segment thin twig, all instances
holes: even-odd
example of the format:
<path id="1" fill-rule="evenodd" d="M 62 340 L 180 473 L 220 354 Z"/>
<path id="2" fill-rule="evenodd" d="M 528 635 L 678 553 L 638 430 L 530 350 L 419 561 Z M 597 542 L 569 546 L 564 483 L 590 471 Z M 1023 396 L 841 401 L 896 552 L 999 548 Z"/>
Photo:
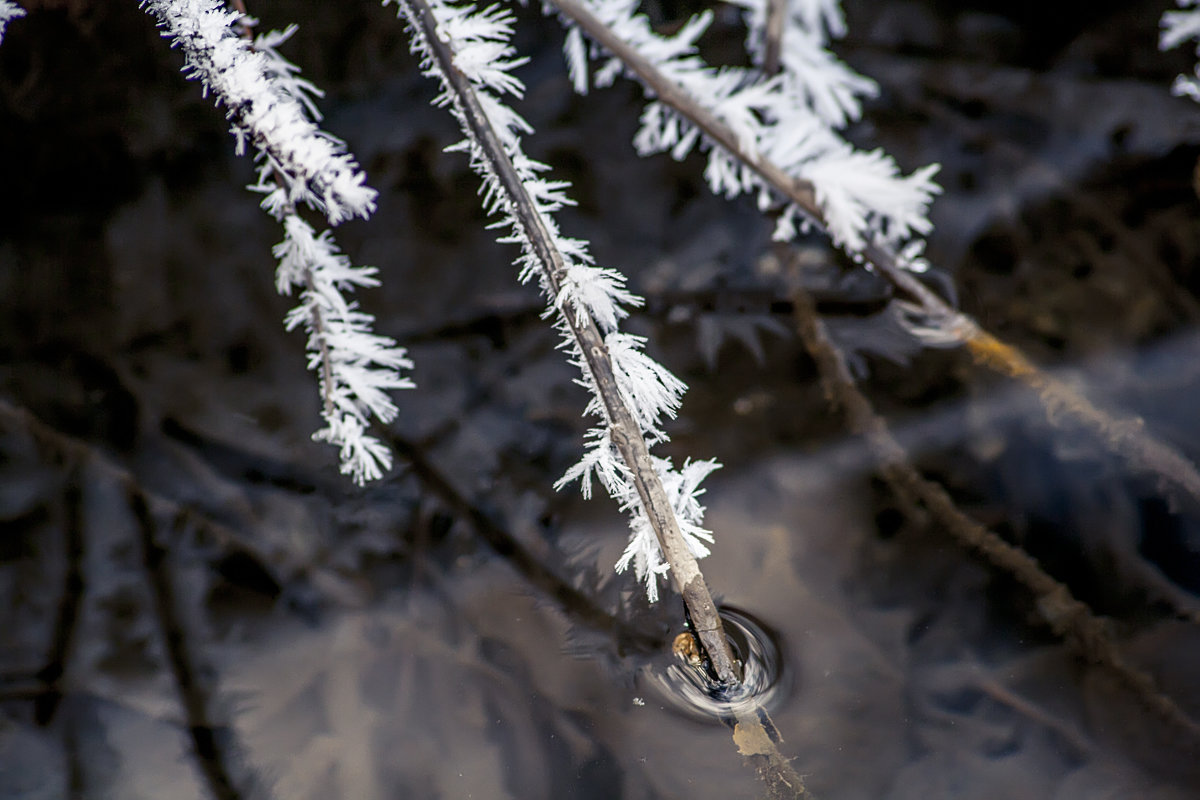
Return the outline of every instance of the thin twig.
<path id="1" fill-rule="evenodd" d="M 312 339 L 316 342 L 320 361 L 320 383 L 324 413 L 327 418 L 332 418 L 335 411 L 333 393 L 335 388 L 332 359 L 328 342 L 327 327 L 319 308 L 314 303 L 309 310 L 309 323 L 313 332 Z M 231 5 L 241 16 L 238 21 L 241 28 L 239 35 L 254 49 L 254 20 L 250 16 L 244 0 L 232 0 Z M 311 266 L 305 266 L 302 276 L 305 289 L 310 296 L 316 296 L 315 282 Z M 287 186 L 287 176 L 276 166 L 273 170 L 275 182 L 280 186 Z M 296 215 L 297 211 L 294 202 L 288 201 L 283 206 L 282 216 Z"/>
<path id="2" fill-rule="evenodd" d="M 992 699 L 1053 732 L 1081 757 L 1086 758 L 1094 753 L 1096 748 L 1094 743 L 1068 719 L 1062 719 L 1056 714 L 1021 694 L 1010 686 L 997 680 L 985 671 L 981 665 L 972 664 L 970 674 L 975 686 Z"/>
<path id="3" fill-rule="evenodd" d="M 774 75 L 779 72 L 781 55 L 782 40 L 787 14 L 787 0 L 767 0 L 767 18 L 764 30 L 764 49 L 763 70 L 766 75 Z"/>
<path id="4" fill-rule="evenodd" d="M 966 346 L 975 362 L 1020 381 L 1035 390 L 1051 424 L 1064 428 L 1071 422 L 1090 430 L 1111 450 L 1121 455 L 1134 469 L 1155 475 L 1159 483 L 1159 491 L 1177 501 L 1189 501 L 1193 504 L 1200 503 L 1200 476 L 1191 462 L 1174 448 L 1148 433 L 1141 419 L 1116 417 L 1101 409 L 1061 380 L 1042 371 L 1028 360 L 1019 350 L 989 334 L 972 321 L 964 320 L 967 327 Z"/>
<path id="5" fill-rule="evenodd" d="M 698 635 L 720 682 L 733 685 L 740 682 L 740 673 L 728 642 L 715 604 L 694 556 L 686 545 L 671 504 L 653 466 L 647 445 L 633 416 L 621 397 L 609 354 L 595 321 L 588 315 L 565 312 L 562 317 L 574 337 L 604 405 L 611 438 L 625 462 L 670 571 L 674 583 L 689 609 Z M 439 35 L 434 15 L 425 0 L 402 0 L 453 95 L 456 106 L 498 182 L 512 204 L 511 212 L 535 252 L 551 296 L 559 296 L 565 264 L 466 76 L 455 66 L 453 51 Z"/>
<path id="6" fill-rule="evenodd" d="M 367 218 L 374 210 L 378 193 L 364 185 L 363 172 L 337 139 L 321 133 L 304 113 L 304 102 L 272 86 L 266 66 L 240 57 L 239 48 L 225 49 L 239 36 L 228 27 L 223 8 L 211 3 L 176 4 L 168 0 L 144 0 L 143 4 L 184 54 L 189 76 L 199 78 L 214 95 L 236 130 L 240 152 L 248 142 L 268 157 L 271 162 L 293 178 L 280 186 L 293 198 L 302 197 L 307 205 L 320 211 L 333 225 L 354 217 Z"/>
<path id="7" fill-rule="evenodd" d="M 35 700 L 35 718 L 39 725 L 47 725 L 55 714 L 64 694 L 62 679 L 69 663 L 78 627 L 85 590 L 83 562 L 85 556 L 82 484 L 85 473 L 84 465 L 76 459 L 67 474 L 63 497 L 65 516 L 63 522 L 65 542 L 63 587 L 60 595 L 51 648 L 44 667 L 37 672 L 37 678 L 45 685 L 45 691 Z"/>
<path id="8" fill-rule="evenodd" d="M 133 473 L 114 461 L 105 452 L 86 441 L 62 432 L 40 420 L 30 411 L 0 398 L 0 426 L 25 431 L 39 444 L 64 459 L 73 459 L 99 469 L 104 476 L 114 481 L 127 493 L 137 493 L 153 512 L 184 519 L 208 535 L 221 547 L 231 552 L 245 554 L 265 570 L 275 583 L 282 586 L 299 577 L 312 576 L 335 582 L 339 579 L 334 572 L 299 556 L 290 557 L 286 570 L 279 567 L 279 554 L 271 555 L 254 537 L 208 517 L 191 507 L 147 489 Z"/>
<path id="9" fill-rule="evenodd" d="M 479 505 L 458 490 L 449 479 L 426 455 L 423 447 L 392 433 L 386 441 L 410 467 L 415 477 L 453 512 L 468 522 L 482 540 L 507 561 L 531 583 L 563 606 L 572 618 L 591 628 L 615 636 L 620 650 L 648 651 L 659 649 L 664 645 L 664 638 L 633 628 L 603 609 L 590 597 L 563 579 L 543 563 L 505 527 Z"/>
<path id="10" fill-rule="evenodd" d="M 172 674 L 175 680 L 195 756 L 211 792 L 217 800 L 248 800 L 265 796 L 265 789 L 242 764 L 232 727 L 217 710 L 210 679 L 198 659 L 192 643 L 196 633 L 180 606 L 166 548 L 158 540 L 157 523 L 142 494 L 127 491 L 126 500 L 138 526 L 144 567 L 154 596 L 154 613 Z"/>
<path id="11" fill-rule="evenodd" d="M 1016 349 L 990 335 L 973 318 L 955 309 L 913 276 L 903 265 L 895 253 L 869 242 L 860 255 L 891 283 L 914 300 L 932 325 L 964 342 L 978 362 L 1037 388 L 1052 423 L 1059 413 L 1066 414 L 1094 434 L 1135 469 L 1155 475 L 1163 489 L 1180 491 L 1200 505 L 1200 471 L 1183 455 L 1145 430 L 1140 421 L 1118 417 L 1099 409 L 1064 383 L 1045 375 Z M 743 146 L 734 132 L 699 101 L 661 73 L 650 61 L 618 37 L 578 0 L 550 0 L 556 8 L 633 72 L 658 102 L 666 104 L 701 130 L 712 141 L 754 171 L 776 191 L 798 206 L 813 225 L 826 232 L 828 228 L 811 182 L 788 175 L 777 164 Z"/>
<path id="12" fill-rule="evenodd" d="M 798 205 L 813 223 L 824 229 L 823 216 L 816 199 L 813 184 L 809 181 L 789 176 L 776 164 L 743 146 L 734 132 L 711 111 L 659 71 L 657 67 L 633 47 L 619 38 L 578 0 L 549 0 L 559 11 L 579 26 L 586 34 L 616 57 L 637 76 L 658 102 L 666 104 L 690 121 L 715 143 L 758 173 L 764 180 Z"/>
<path id="13" fill-rule="evenodd" d="M 1063 584 L 1045 572 L 1037 561 L 1022 549 L 1012 545 L 962 512 L 943 487 L 922 477 L 913 466 L 905 450 L 856 385 L 841 353 L 830 340 L 810 298 L 801 287 L 793 291 L 797 333 L 817 365 L 823 390 L 830 403 L 842 409 L 851 430 L 865 439 L 880 465 L 883 478 L 906 495 L 919 499 L 924 506 L 961 544 L 983 555 L 989 562 L 1013 576 L 1035 596 L 1039 612 L 1056 634 L 1066 639 L 1084 658 L 1107 667 L 1146 707 L 1183 734 L 1190 750 L 1200 747 L 1200 725 L 1157 687 L 1150 676 L 1127 662 L 1115 642 L 1108 621 L 1098 617 Z"/>
<path id="14" fill-rule="evenodd" d="M 335 412 L 333 392 L 336 388 L 333 373 L 332 358 L 328 342 L 327 330 L 324 319 L 315 303 L 309 309 L 311 327 L 313 332 L 312 339 L 316 342 L 319 353 L 321 368 L 321 376 L 320 385 L 322 393 L 324 412 L 327 418 L 332 418 Z M 311 296 L 316 296 L 316 291 L 312 267 L 305 267 L 303 275 L 306 290 Z"/>

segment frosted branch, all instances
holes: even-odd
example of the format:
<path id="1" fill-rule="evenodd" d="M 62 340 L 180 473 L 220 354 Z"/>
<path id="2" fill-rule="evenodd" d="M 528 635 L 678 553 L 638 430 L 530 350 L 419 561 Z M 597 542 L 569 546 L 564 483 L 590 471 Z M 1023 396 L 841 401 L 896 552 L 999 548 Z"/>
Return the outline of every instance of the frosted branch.
<path id="1" fill-rule="evenodd" d="M 1159 48 L 1165 50 L 1179 46 L 1190 40 L 1197 40 L 1196 53 L 1200 58 L 1200 0 L 1178 0 L 1178 5 L 1182 10 L 1165 12 L 1161 21 L 1162 30 L 1160 35 Z M 1190 97 L 1193 101 L 1200 102 L 1200 64 L 1196 64 L 1192 75 L 1178 75 L 1172 87 L 1172 94 Z"/>
<path id="2" fill-rule="evenodd" d="M 861 99 L 878 96 L 878 86 L 874 81 L 856 73 L 836 57 L 828 48 L 831 38 L 843 36 L 847 32 L 838 0 L 725 0 L 743 9 L 747 31 L 746 46 L 754 64 L 770 75 L 781 74 L 781 92 L 791 96 L 794 104 L 808 108 L 832 129 L 839 129 L 861 117 Z M 772 45 L 776 42 L 776 52 L 772 52 Z"/>
<path id="3" fill-rule="evenodd" d="M 386 392 L 415 386 L 401 371 L 414 366 L 392 339 L 372 333 L 373 318 L 343 296 L 357 287 L 377 287 L 376 268 L 354 266 L 337 249 L 328 230 L 318 236 L 304 220 L 293 214 L 284 219 L 286 238 L 273 249 L 278 260 L 277 287 L 282 294 L 290 294 L 293 287 L 300 287 L 300 303 L 285 318 L 288 330 L 303 326 L 308 333 L 308 368 L 317 372 L 326 427 L 314 434 L 315 439 L 326 441 L 339 447 L 342 473 L 350 475 L 358 484 L 377 479 L 391 466 L 391 453 L 383 443 L 366 433 L 371 415 L 385 423 L 395 418 L 398 410 Z"/>
<path id="4" fill-rule="evenodd" d="M 524 86 L 508 71 L 519 62 L 508 43 L 512 16 L 493 7 L 481 12 L 469 5 L 455 6 L 436 0 L 403 0 L 400 4 L 413 34 L 413 50 L 421 56 L 425 73 L 440 80 L 443 90 L 436 102 L 450 107 L 468 138 L 453 148 L 469 152 L 472 166 L 483 179 L 485 207 L 510 231 L 502 240 L 522 246 L 517 264 L 522 281 L 536 276 L 564 337 L 563 348 L 581 372 L 580 382 L 593 394 L 585 412 L 600 416 L 604 423 L 588 433 L 589 446 L 582 459 L 560 483 L 583 477 L 585 495 L 590 492 L 588 478 L 596 475 L 631 518 L 630 543 L 617 569 L 633 565 L 651 600 L 657 599 L 657 577 L 669 571 L 687 606 L 720 680 L 733 683 L 740 679 L 713 602 L 695 559 L 706 554 L 712 535 L 701 527 L 700 480 L 718 465 L 713 462 L 688 463 L 677 473 L 668 461 L 650 456 L 646 438 L 665 439 L 660 423 L 662 415 L 673 416 L 685 386 L 642 352 L 642 339 L 617 332 L 616 323 L 627 314 L 624 307 L 642 302 L 626 290 L 620 272 L 595 267 L 584 242 L 563 236 L 552 214 L 568 203 L 563 182 L 548 182 L 539 176 L 549 168 L 527 157 L 518 137 L 532 128 L 500 99 L 500 92 L 520 97 Z"/>
<path id="5" fill-rule="evenodd" d="M 2 41 L 8 22 L 25 15 L 25 10 L 10 0 L 0 0 L 0 41 Z"/>
<path id="6" fill-rule="evenodd" d="M 226 9 L 220 0 L 144 0 L 143 5 L 157 17 L 165 35 L 183 52 L 188 76 L 200 80 L 225 108 L 241 153 L 249 142 L 259 151 L 255 159 L 261 161 L 259 188 L 267 193 L 262 205 L 279 219 L 286 215 L 288 207 L 303 203 L 321 211 L 333 226 L 349 218 L 370 216 L 375 207 L 376 191 L 365 185 L 365 177 L 340 140 L 320 130 L 305 114 L 307 91 L 296 91 L 296 82 L 280 81 L 280 60 L 269 46 L 261 51 L 231 28 L 240 15 Z M 268 189 L 266 182 L 275 174 L 282 176 L 282 184 Z"/>
<path id="7" fill-rule="evenodd" d="M 390 450 L 366 432 L 372 417 L 387 423 L 398 413 L 387 392 L 414 386 L 400 371 L 413 367 L 402 347 L 372 331 L 374 318 L 344 296 L 355 288 L 377 286 L 376 268 L 354 266 L 338 249 L 329 230 L 318 234 L 295 211 L 299 201 L 321 210 L 332 225 L 354 216 L 367 217 L 375 209 L 375 193 L 339 140 L 315 126 L 321 118 L 314 99 L 324 95 L 314 84 L 300 77 L 298 67 L 285 59 L 276 49 L 294 34 L 296 26 L 251 37 L 254 20 L 213 0 L 147 0 L 146 4 L 184 53 L 187 73 L 201 80 L 226 108 L 241 153 L 248 140 L 258 149 L 259 179 L 251 189 L 265 195 L 261 206 L 284 225 L 285 237 L 272 251 L 279 260 L 275 284 L 282 295 L 300 288 L 300 303 L 284 318 L 288 331 L 302 326 L 307 332 L 308 367 L 317 373 L 325 426 L 313 436 L 339 448 L 341 470 L 359 484 L 380 478 L 392 463 Z"/>

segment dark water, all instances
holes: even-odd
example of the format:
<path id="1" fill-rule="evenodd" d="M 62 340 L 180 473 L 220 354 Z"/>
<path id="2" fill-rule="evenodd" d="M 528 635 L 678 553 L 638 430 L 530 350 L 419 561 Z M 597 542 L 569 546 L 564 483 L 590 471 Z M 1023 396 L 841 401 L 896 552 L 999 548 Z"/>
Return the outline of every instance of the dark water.
<path id="1" fill-rule="evenodd" d="M 338 228 L 338 243 L 357 262 L 380 266 L 383 286 L 360 297 L 383 331 L 411 346 L 419 390 L 405 393 L 394 432 L 410 450 L 388 480 L 358 491 L 337 474 L 332 453 L 311 440 L 319 405 L 298 338 L 280 325 L 290 303 L 274 293 L 271 245 L 282 236 L 242 186 L 253 179 L 214 112 L 134 5 L 69 2 L 14 23 L 0 50 L 0 765 L 0 798 L 110 797 L 731 798 L 761 793 L 726 724 L 668 651 L 683 622 L 677 598 L 647 608 L 631 576 L 612 574 L 626 528 L 613 504 L 549 488 L 579 455 L 583 398 L 532 293 L 516 286 L 508 252 L 486 230 L 466 163 L 440 151 L 458 135 L 407 55 L 401 29 L 387 9 L 295 1 L 250 9 L 271 26 L 302 24 L 290 54 L 327 91 L 327 128 L 346 138 L 382 195 L 375 219 Z M 704 498 L 718 544 L 702 564 L 713 591 L 764 629 L 764 705 L 805 783 L 820 798 L 1179 798 L 1196 796 L 1195 752 L 1102 667 L 1084 661 L 1046 626 L 1029 592 L 961 547 L 875 477 L 873 458 L 823 399 L 812 362 L 793 335 L 789 304 L 763 278 L 769 228 L 751 207 L 710 198 L 698 162 L 635 158 L 636 91 L 622 86 L 581 99 L 570 95 L 551 26 L 525 14 L 517 43 L 530 54 L 524 111 L 540 133 L 528 146 L 574 183 L 580 206 L 563 223 L 650 300 L 628 323 L 691 388 L 663 455 L 722 460 Z M 1194 461 L 1200 459 L 1197 398 L 1197 112 L 1165 91 L 1189 59 L 1154 54 L 1159 3 L 1093 9 L 1034 37 L 1000 8 L 852 3 L 847 59 L 880 80 L 884 95 L 858 137 L 887 145 L 906 167 L 944 163 L 931 253 L 969 312 L 1098 400 L 1127 410 Z M 1097 613 L 1110 617 L 1122 654 L 1188 713 L 1200 716 L 1197 511 L 1082 432 L 1053 426 L 1031 396 L 972 367 L 962 354 L 904 346 L 869 280 L 837 304 L 822 294 L 828 324 L 868 376 L 862 384 L 924 474 L 944 485 L 964 511 L 1029 552 Z M 813 248 L 814 273 L 845 289 L 837 259 Z M 727 26 L 707 45 L 720 54 L 741 39 Z"/>

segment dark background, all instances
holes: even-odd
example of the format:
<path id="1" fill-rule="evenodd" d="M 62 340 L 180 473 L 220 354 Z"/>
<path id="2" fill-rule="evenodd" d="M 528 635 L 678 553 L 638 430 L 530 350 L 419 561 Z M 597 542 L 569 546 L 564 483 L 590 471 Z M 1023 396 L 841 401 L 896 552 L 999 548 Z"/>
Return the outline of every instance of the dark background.
<path id="1" fill-rule="evenodd" d="M 359 293 L 380 330 L 410 347 L 418 389 L 402 393 L 394 433 L 408 450 L 386 480 L 359 490 L 336 472 L 335 452 L 308 439 L 319 423 L 316 381 L 304 370 L 303 336 L 281 328 L 291 301 L 274 293 L 271 247 L 283 235 L 257 204 L 250 159 L 235 157 L 222 113 L 178 72 L 181 60 L 133 2 L 29 2 L 0 45 L 0 797 L 206 796 L 214 762 L 238 760 L 278 797 L 735 797 L 757 790 L 723 727 L 677 716 L 646 680 L 681 613 L 673 598 L 647 609 L 631 576 L 610 574 L 626 533 L 616 507 L 550 488 L 579 455 L 584 399 L 531 290 L 516 285 L 510 247 L 494 244 L 463 156 L 440 152 L 459 135 L 412 58 L 394 11 L 371 3 L 251 3 L 264 28 L 301 25 L 284 52 L 324 91 L 325 128 L 345 139 L 381 196 L 375 217 L 339 226 L 336 240 L 353 261 L 379 266 L 383 287 Z M 1101 669 L 1081 662 L 1041 624 L 1026 592 L 917 519 L 872 476 L 870 459 L 822 399 L 812 364 L 793 334 L 788 304 L 763 274 L 770 228 L 749 203 L 710 197 L 699 160 L 637 159 L 632 148 L 640 91 L 626 82 L 582 98 L 572 95 L 558 51 L 562 30 L 529 9 L 517 9 L 530 151 L 572 182 L 579 207 L 562 215 L 567 234 L 589 238 L 599 263 L 621 268 L 649 305 L 627 323 L 691 387 L 663 455 L 723 461 L 706 496 L 719 545 L 703 566 L 715 591 L 771 626 L 788 665 L 788 692 L 774 713 L 789 755 L 822 798 L 1187 796 L 1195 761 Z M 929 256 L 971 315 L 1101 402 L 1142 418 L 1149 430 L 1200 461 L 1198 342 L 1197 107 L 1167 91 L 1192 54 L 1156 52 L 1159 3 L 850 3 L 842 57 L 882 87 L 852 139 L 889 150 L 906 170 L 942 163 Z M 1200 546 L 1195 510 L 1172 502 L 1086 435 L 1059 432 L 1031 398 L 952 351 L 916 351 L 879 316 L 879 299 L 823 295 L 830 321 L 870 375 L 862 384 L 928 475 L 943 482 L 967 512 L 1030 552 L 1112 624 L 1128 652 L 1182 706 L 1198 713 Z M 743 32 L 725 8 L 702 46 L 712 59 L 735 62 Z M 816 237 L 804 244 L 818 284 L 850 269 Z M 182 699 L 192 698 L 219 742 L 206 750 Z M 695 8 L 666 2 L 650 10 L 666 26 Z M 594 605 L 621 621 L 616 629 L 595 622 Z"/>

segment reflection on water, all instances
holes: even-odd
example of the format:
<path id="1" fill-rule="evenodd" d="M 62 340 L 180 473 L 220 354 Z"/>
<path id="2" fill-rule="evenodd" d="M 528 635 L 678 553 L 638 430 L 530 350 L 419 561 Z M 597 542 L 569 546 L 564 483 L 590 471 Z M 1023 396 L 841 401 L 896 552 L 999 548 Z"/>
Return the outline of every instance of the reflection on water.
<path id="1" fill-rule="evenodd" d="M 717 686 L 709 680 L 702 667 L 683 662 L 677 657 L 664 664 L 662 657 L 643 667 L 640 677 L 668 707 L 695 719 L 717 722 L 729 718 L 738 710 L 748 710 L 756 706 L 771 712 L 785 701 L 791 691 L 794 672 L 784 661 L 777 634 L 751 615 L 738 609 L 722 606 L 720 613 L 735 654 L 742 664 L 742 683 L 733 687 Z"/>

